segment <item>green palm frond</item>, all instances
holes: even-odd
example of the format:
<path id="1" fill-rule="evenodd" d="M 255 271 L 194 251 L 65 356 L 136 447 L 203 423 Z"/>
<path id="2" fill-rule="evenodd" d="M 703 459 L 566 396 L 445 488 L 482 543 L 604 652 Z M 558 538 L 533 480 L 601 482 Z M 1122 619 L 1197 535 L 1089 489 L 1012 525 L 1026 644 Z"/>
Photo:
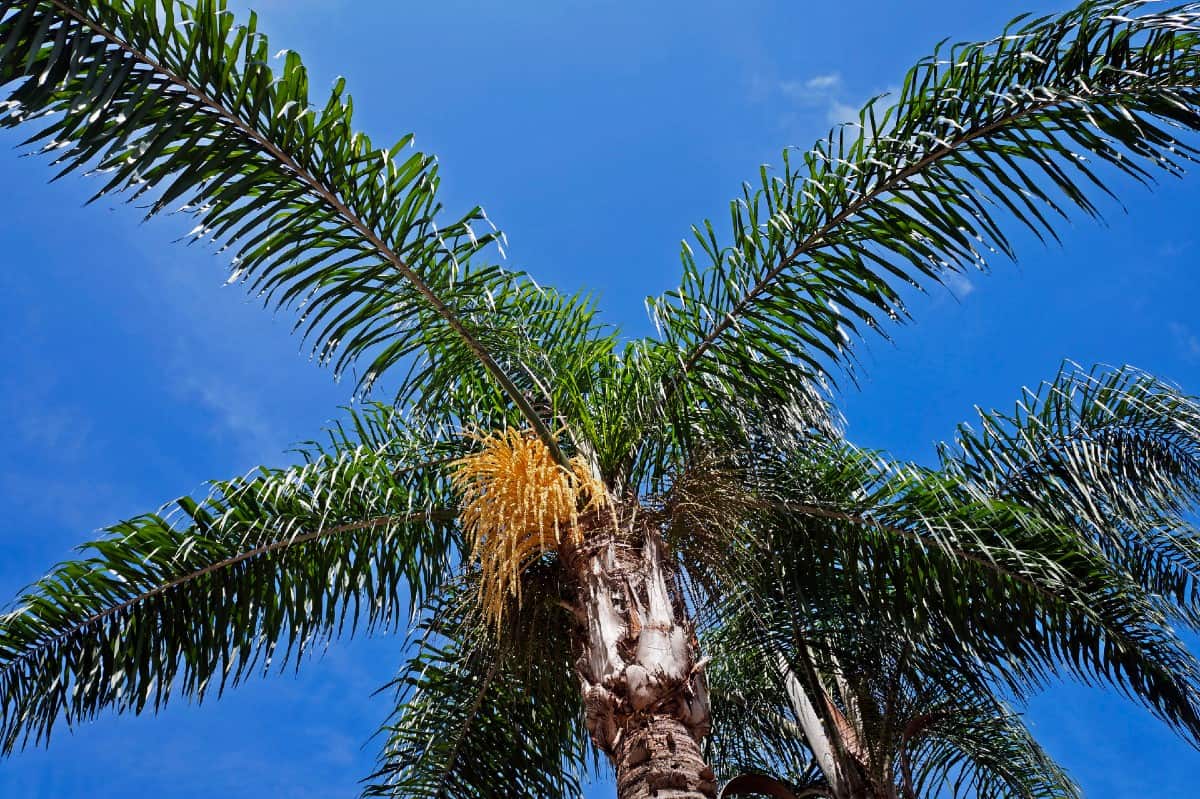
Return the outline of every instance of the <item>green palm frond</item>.
<path id="1" fill-rule="evenodd" d="M 85 558 L 63 563 L 26 590 L 0 619 L 0 745 L 5 753 L 31 742 L 45 742 L 57 720 L 72 726 L 107 709 L 137 712 L 161 706 L 172 694 L 201 698 L 254 674 L 297 661 L 318 642 L 364 628 L 403 626 L 411 609 L 441 585 L 459 545 L 445 482 L 423 470 L 397 471 L 396 448 L 358 446 L 311 456 L 307 464 L 284 470 L 262 469 L 243 478 L 214 483 L 207 499 L 178 499 L 174 511 L 144 515 L 107 528 L 105 537 L 84 545 Z"/>
<path id="2" fill-rule="evenodd" d="M 1015 255 L 1004 226 L 1011 221 L 1043 237 L 1055 236 L 1055 222 L 1073 209 L 1096 216 L 1095 195 L 1111 193 L 1105 181 L 1120 172 L 1146 183 L 1159 171 L 1177 175 L 1198 151 L 1176 136 L 1200 128 L 1200 5 L 1191 4 L 1130 17 L 1147 6 L 1139 2 L 1089 2 L 1062 16 L 1014 23 L 994 41 L 941 48 L 910 70 L 891 108 L 874 101 L 862 109 L 857 126 L 842 126 L 801 156 L 785 152 L 781 175 L 763 168 L 758 181 L 731 204 L 728 237 L 709 221 L 694 229 L 692 244 L 684 243 L 682 287 L 648 302 L 664 343 L 675 355 L 662 376 L 661 399 L 666 416 L 682 427 L 696 408 L 742 403 L 748 396 L 784 402 L 803 384 L 823 389 L 842 367 L 853 366 L 853 341 L 867 330 L 881 331 L 907 316 L 901 291 L 939 283 L 949 274 L 985 265 L 991 252 Z"/>
<path id="3" fill-rule="evenodd" d="M 796 612 L 783 618 L 802 620 L 818 589 L 837 597 L 839 604 L 821 608 L 834 619 L 870 611 L 883 616 L 893 628 L 921 638 L 934 633 L 965 659 L 981 659 L 1019 695 L 1042 684 L 1047 675 L 1064 668 L 1083 681 L 1106 680 L 1140 701 L 1179 730 L 1200 738 L 1200 666 L 1174 631 L 1166 603 L 1119 563 L 1113 563 L 1095 542 L 1018 501 L 991 497 L 957 475 L 889 461 L 843 444 L 810 445 L 772 460 L 759 456 L 742 478 L 758 493 L 733 542 L 710 568 L 724 571 L 725 586 L 744 586 L 726 593 L 725 600 L 761 609 L 797 601 Z M 753 585 L 787 586 L 766 595 L 755 595 Z M 711 533 L 719 542 L 732 525 L 723 521 Z"/>
<path id="4" fill-rule="evenodd" d="M 597 398 L 613 383 L 610 379 L 617 364 L 615 331 L 601 323 L 591 297 L 564 294 L 529 282 L 509 286 L 488 311 L 469 317 L 480 342 L 489 349 L 523 395 L 536 399 L 538 418 L 556 434 L 563 433 L 567 444 L 578 449 L 583 441 L 595 447 L 613 436 L 603 418 L 610 412 Z M 414 409 L 414 418 L 454 426 L 494 430 L 509 426 L 529 426 L 495 381 L 477 368 L 474 354 L 465 348 L 442 348 L 415 362 L 394 402 L 397 406 Z"/>
<path id="5" fill-rule="evenodd" d="M 1038 685 L 1041 671 L 1066 668 L 1083 681 L 1106 680 L 1141 701 L 1169 723 L 1194 738 L 1200 737 L 1200 665 L 1175 632 L 1160 597 L 1150 592 L 1119 564 L 1112 563 L 1093 543 L 1018 502 L 980 498 L 946 475 L 909 468 L 886 474 L 861 501 L 862 512 L 832 510 L 820 503 L 787 503 L 788 512 L 828 520 L 845 538 L 830 548 L 846 557 L 846 576 L 863 584 L 857 589 L 866 602 L 892 605 L 897 623 L 945 625 L 941 635 L 1005 671 L 1019 692 L 1023 681 Z"/>
<path id="6" fill-rule="evenodd" d="M 801 441 L 839 439 L 843 436 L 843 418 L 822 387 L 808 379 L 794 379 L 785 387 L 771 387 L 771 381 L 781 377 L 786 383 L 791 365 L 778 372 L 772 364 L 743 365 L 740 380 L 744 378 L 765 389 L 728 394 L 731 385 L 712 375 L 697 375 L 689 384 L 689 399 L 681 406 L 674 405 L 671 388 L 662 383 L 663 375 L 672 373 L 680 364 L 680 354 L 672 345 L 642 340 L 629 348 L 639 354 L 644 388 L 632 415 L 641 434 L 632 449 L 631 476 L 653 491 L 660 492 L 670 485 L 672 476 L 730 446 L 752 452 L 760 448 L 772 450 Z M 670 409 L 669 424 L 664 424 L 663 407 Z"/>
<path id="7" fill-rule="evenodd" d="M 573 799 L 581 796 L 580 783 L 587 769 L 590 745 L 583 721 L 583 711 L 572 663 L 567 613 L 555 601 L 552 570 L 536 570 L 525 579 L 547 581 L 535 602 L 525 602 L 506 623 L 504 634 L 498 637 L 484 625 L 477 603 L 477 587 L 469 580 L 441 597 L 419 629 L 414 651 L 397 682 L 397 709 L 394 719 L 381 730 L 386 739 L 378 770 L 371 778 L 365 795 L 395 797 L 485 797 L 520 796 Z"/>
<path id="8" fill-rule="evenodd" d="M 574 376 L 566 376 L 567 383 L 581 398 L 582 411 L 573 426 L 594 450 L 594 456 L 602 476 L 619 493 L 638 489 L 647 473 L 639 458 L 640 446 L 645 437 L 644 424 L 648 402 L 647 392 L 654 389 L 654 364 L 641 347 L 634 345 L 622 349 L 615 348 L 595 360 L 593 369 L 578 369 Z"/>
<path id="9" fill-rule="evenodd" d="M 957 644 L 947 649 L 937 635 L 898 629 L 879 606 L 859 606 L 838 581 L 811 575 L 799 590 L 797 581 L 758 584 L 762 602 L 737 601 L 722 609 L 719 623 L 704 640 L 715 661 L 710 676 L 714 713 L 714 731 L 710 747 L 715 762 L 731 773 L 766 773 L 784 777 L 796 792 L 822 788 L 833 796 L 855 795 L 855 785 L 872 784 L 882 795 L 908 788 L 901 796 L 1024 797 L 1043 799 L 1076 799 L 1078 790 L 1061 768 L 1037 746 L 1019 718 L 996 698 L 987 666 L 963 655 Z M 793 694 L 803 690 L 823 726 L 831 760 L 819 771 Z"/>
<path id="10" fill-rule="evenodd" d="M 1112 560 L 1130 570 L 1149 591 L 1163 596 L 1168 610 L 1195 627 L 1200 619 L 1200 535 L 1189 521 L 1200 504 L 1200 399 L 1133 367 L 1083 369 L 1066 363 L 1054 379 L 1025 394 L 1012 413 L 980 411 L 979 430 L 962 425 L 953 444 L 940 446 L 942 466 L 992 496 L 1018 501 L 1059 525 L 1071 527 L 1098 543 Z"/>
<path id="11" fill-rule="evenodd" d="M 279 73 L 271 69 L 272 52 L 253 15 L 238 25 L 224 0 L 109 0 L 105 2 L 4 0 L 0 5 L 0 80 L 9 97 L 0 108 L 0 125 L 34 127 L 26 143 L 51 156 L 60 176 L 73 171 L 95 173 L 105 182 L 94 197 L 115 193 L 148 203 L 147 216 L 177 209 L 194 217 L 191 240 L 211 240 L 234 253 L 231 282 L 241 282 L 266 303 L 298 311 L 297 327 L 311 343 L 313 354 L 340 372 L 361 358 L 369 359 L 359 383 L 366 391 L 387 368 L 425 357 L 434 368 L 414 368 L 400 391 L 417 393 L 453 382 L 458 374 L 435 370 L 443 360 L 471 361 L 471 371 L 483 374 L 557 453 L 555 437 L 515 375 L 500 363 L 504 348 L 480 326 L 521 310 L 500 308 L 510 297 L 535 290 L 523 276 L 469 263 L 498 238 L 480 208 L 447 218 L 441 206 L 436 158 L 412 149 L 412 135 L 384 149 L 353 128 L 353 103 L 341 78 L 321 105 L 312 103 L 306 69 L 297 53 L 283 50 Z"/>
<path id="12" fill-rule="evenodd" d="M 1025 799 L 1077 799 L 1081 794 L 1078 787 L 1065 772 L 1037 743 L 1020 717 L 1001 703 L 985 698 L 972 705 L 960 694 L 947 696 L 940 702 L 930 702 L 928 711 L 911 719 L 903 731 L 901 780 L 912 787 L 916 796 L 939 795 L 931 788 L 947 786 L 951 796 L 967 799 L 1004 799 L 1015 796 Z"/>

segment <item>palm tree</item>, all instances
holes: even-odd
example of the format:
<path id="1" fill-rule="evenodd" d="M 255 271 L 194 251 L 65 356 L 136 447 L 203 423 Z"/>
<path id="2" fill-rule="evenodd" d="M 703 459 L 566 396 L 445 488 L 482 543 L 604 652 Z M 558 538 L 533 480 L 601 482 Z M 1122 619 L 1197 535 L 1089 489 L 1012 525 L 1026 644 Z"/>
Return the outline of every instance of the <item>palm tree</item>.
<path id="1" fill-rule="evenodd" d="M 1091 436 L 1066 426 L 1040 450 L 1025 433 L 1049 422 L 1031 413 L 963 441 L 937 471 L 890 465 L 845 443 L 836 421 L 831 388 L 853 370 L 853 341 L 906 316 L 900 295 L 1012 251 L 1004 226 L 1023 226 L 1045 238 L 1072 208 L 1095 216 L 1094 196 L 1121 174 L 1148 183 L 1159 169 L 1176 174 L 1198 151 L 1174 134 L 1200 129 L 1200 6 L 1142 13 L 1139 3 L 1089 3 L 1063 16 L 1015 23 L 997 40 L 939 50 L 912 69 L 890 109 L 875 101 L 801 157 L 789 155 L 732 205 L 728 229 L 705 222 L 683 248 L 683 285 L 649 304 L 660 335 L 630 342 L 599 321 L 590 299 L 563 295 L 489 262 L 499 237 L 479 208 L 451 217 L 441 208 L 436 160 L 401 142 L 381 149 L 352 127 L 352 104 L 340 80 L 324 103 L 312 103 L 303 62 L 290 51 L 276 74 L 254 17 L 239 25 L 223 0 L 0 0 L 0 82 L 10 90 L 0 123 L 24 127 L 61 172 L 96 173 L 99 191 L 194 216 L 192 236 L 234 251 L 232 278 L 271 305 L 298 313 L 297 329 L 335 372 L 362 366 L 361 392 L 386 384 L 391 400 L 355 414 L 304 450 L 301 464 L 215 483 L 209 495 L 123 522 L 27 590 L 0 623 L 0 738 L 7 753 L 105 710 L 140 712 L 180 695 L 200 697 L 304 656 L 317 642 L 418 620 L 372 795 L 574 795 L 591 746 L 615 766 L 619 797 L 713 797 L 720 761 L 707 762 L 702 745 L 712 728 L 702 637 L 718 636 L 731 601 L 763 617 L 754 651 L 768 656 L 786 699 L 790 685 L 838 674 L 829 633 L 796 642 L 774 636 L 779 580 L 838 587 L 818 632 L 881 615 L 899 640 L 923 641 L 921 658 L 952 655 L 979 694 L 958 703 L 998 723 L 988 679 L 1020 690 L 1058 668 L 1118 685 L 1186 735 L 1200 739 L 1199 665 L 1173 632 L 1172 621 L 1196 628 L 1194 533 L 1185 520 L 1196 494 L 1197 427 L 1172 415 L 1195 402 L 1179 391 L 1122 370 L 1098 407 L 1143 414 Z M 926 659 L 905 672 L 899 678 L 934 697 Z M 1023 744 L 996 769 L 1010 775 L 1033 750 Z M 897 778 L 868 757 L 880 785 Z M 888 678 L 883 663 L 861 685 Z"/>

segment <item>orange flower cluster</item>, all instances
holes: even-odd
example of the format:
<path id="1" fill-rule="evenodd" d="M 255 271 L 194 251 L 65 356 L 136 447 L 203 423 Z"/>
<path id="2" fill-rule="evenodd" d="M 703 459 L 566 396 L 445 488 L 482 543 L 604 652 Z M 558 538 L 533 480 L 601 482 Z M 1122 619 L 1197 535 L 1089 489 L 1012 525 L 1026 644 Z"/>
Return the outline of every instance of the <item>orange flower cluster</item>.
<path id="1" fill-rule="evenodd" d="M 486 619 L 497 627 L 501 624 L 510 599 L 521 604 L 521 574 L 541 555 L 556 551 L 563 542 L 581 543 L 583 534 L 579 521 L 580 513 L 598 509 L 606 505 L 606 490 L 581 457 L 571 459 L 569 470 L 557 463 L 545 443 L 532 432 L 508 428 L 503 431 L 479 436 L 480 449 L 454 463 L 452 483 L 462 497 L 460 516 L 465 533 L 472 546 L 471 558 L 481 565 L 480 599 Z"/>

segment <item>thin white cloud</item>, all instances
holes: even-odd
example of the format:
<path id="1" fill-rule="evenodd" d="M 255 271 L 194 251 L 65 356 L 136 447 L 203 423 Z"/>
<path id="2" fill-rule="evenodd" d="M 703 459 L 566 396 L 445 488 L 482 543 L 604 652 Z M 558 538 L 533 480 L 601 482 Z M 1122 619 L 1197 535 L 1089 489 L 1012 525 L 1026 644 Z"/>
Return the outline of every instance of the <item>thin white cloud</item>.
<path id="1" fill-rule="evenodd" d="M 774 84 L 776 95 L 783 95 L 794 107 L 805 109 L 824 110 L 824 122 L 830 125 L 855 124 L 859 122 L 861 103 L 847 101 L 845 83 L 842 74 L 835 71 L 816 75 L 807 78 L 779 81 Z M 762 91 L 762 80 L 756 80 L 754 89 L 757 93 Z M 878 106 L 879 113 L 887 106 L 885 101 Z M 788 119 L 794 115 L 788 114 Z"/>
<path id="2" fill-rule="evenodd" d="M 1178 322 L 1172 322 L 1168 325 L 1176 350 L 1186 361 L 1193 362 L 1200 361 L 1200 337 L 1188 326 Z"/>
<path id="3" fill-rule="evenodd" d="M 975 291 L 975 284 L 964 274 L 956 272 L 946 274 L 943 282 L 947 288 L 957 299 L 961 301 Z"/>
<path id="4" fill-rule="evenodd" d="M 809 89 L 815 91 L 831 91 L 835 89 L 840 88 L 842 80 L 840 73 L 833 72 L 828 74 L 815 76 L 805 81 L 805 86 Z"/>
<path id="5" fill-rule="evenodd" d="M 1183 241 L 1169 240 L 1160 245 L 1158 252 L 1159 256 L 1165 258 L 1174 258 L 1184 254 L 1191 248 L 1191 241 Z"/>
<path id="6" fill-rule="evenodd" d="M 784 95 L 794 100 L 801 101 L 805 101 L 809 99 L 810 93 L 803 81 L 782 81 L 777 84 L 776 88 Z"/>
<path id="7" fill-rule="evenodd" d="M 270 415 L 261 406 L 258 392 L 247 391 L 234 384 L 214 376 L 186 373 L 175 380 L 178 393 L 195 401 L 211 414 L 214 424 L 212 432 L 219 438 L 234 440 L 241 455 L 254 463 L 272 462 L 290 443 L 270 420 Z"/>
<path id="8" fill-rule="evenodd" d="M 69 548 L 101 527 L 154 507 L 161 497 L 149 500 L 118 480 L 112 481 L 98 477 L 91 467 L 63 468 L 31 467 L 24 465 L 18 468 L 0 469 L 0 506 L 20 509 L 20 517 L 47 526 L 37 531 L 40 537 L 52 541 L 57 555 L 65 554 Z M 22 583 L 36 575 L 20 574 L 31 565 L 19 560 L 0 565 L 0 584 L 5 584 L 9 575 Z M 16 536 L 17 530 L 10 525 L 4 534 Z M 6 542 L 10 555 L 18 544 Z"/>
<path id="9" fill-rule="evenodd" d="M 47 365 L 42 373 L 22 376 L 21 380 L 7 380 L 0 383 L 0 394 L 3 398 L 2 408 L 11 429 L 15 431 L 23 443 L 60 464 L 78 462 L 92 446 L 90 439 L 93 424 L 86 409 L 63 397 L 65 392 L 51 365 Z"/>
<path id="10" fill-rule="evenodd" d="M 780 81 L 777 85 L 778 91 L 791 100 L 804 106 L 820 106 L 832 101 L 842 85 L 842 79 L 839 73 L 834 72 L 815 76 L 805 79 Z"/>

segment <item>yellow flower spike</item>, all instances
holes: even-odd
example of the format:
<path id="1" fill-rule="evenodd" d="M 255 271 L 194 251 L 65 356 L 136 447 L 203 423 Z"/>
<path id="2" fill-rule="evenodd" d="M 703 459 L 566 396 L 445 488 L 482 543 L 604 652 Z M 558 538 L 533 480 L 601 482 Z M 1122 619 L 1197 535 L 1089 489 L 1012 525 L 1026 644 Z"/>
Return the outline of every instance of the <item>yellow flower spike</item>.
<path id="1" fill-rule="evenodd" d="M 579 512 L 597 510 L 607 504 L 606 490 L 581 457 L 571 458 L 569 470 L 556 462 L 546 444 L 532 432 L 509 428 L 477 437 L 481 449 L 454 462 L 451 482 L 462 497 L 460 516 L 465 534 L 472 547 L 470 558 L 481 566 L 480 599 L 486 619 L 499 628 L 510 599 L 521 605 L 521 574 L 542 554 L 555 551 L 567 540 L 578 546 L 584 537 L 579 521 Z"/>

